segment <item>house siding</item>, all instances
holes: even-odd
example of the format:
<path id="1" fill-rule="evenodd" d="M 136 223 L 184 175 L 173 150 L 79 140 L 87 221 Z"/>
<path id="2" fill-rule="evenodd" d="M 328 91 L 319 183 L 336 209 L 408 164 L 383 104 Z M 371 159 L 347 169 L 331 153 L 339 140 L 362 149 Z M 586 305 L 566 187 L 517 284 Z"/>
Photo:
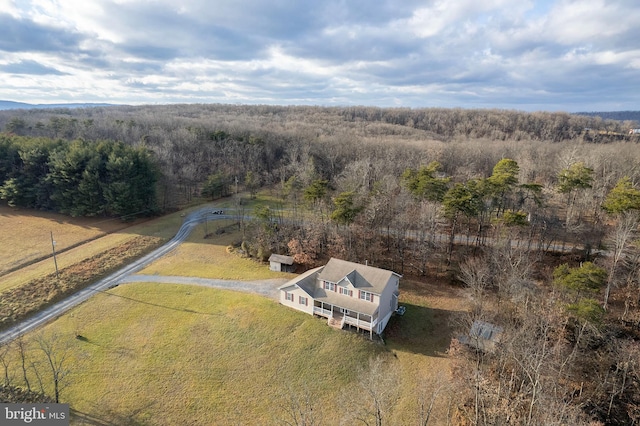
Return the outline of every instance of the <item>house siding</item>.
<path id="1" fill-rule="evenodd" d="M 280 290 L 280 303 L 285 306 L 313 315 L 313 299 L 304 291 L 298 287 L 293 286 L 288 288 Z M 299 303 L 300 297 L 304 297 L 307 298 L 307 304 L 305 305 Z M 293 300 L 286 300 L 286 293 L 290 293 L 293 294 Z"/>
<path id="2" fill-rule="evenodd" d="M 386 286 L 382 294 L 375 297 L 379 299 L 379 305 L 378 316 L 379 320 L 377 333 L 382 333 L 393 313 L 398 308 L 397 298 L 393 294 L 398 294 L 399 288 L 399 276 L 395 275 L 391 275 L 390 284 Z"/>

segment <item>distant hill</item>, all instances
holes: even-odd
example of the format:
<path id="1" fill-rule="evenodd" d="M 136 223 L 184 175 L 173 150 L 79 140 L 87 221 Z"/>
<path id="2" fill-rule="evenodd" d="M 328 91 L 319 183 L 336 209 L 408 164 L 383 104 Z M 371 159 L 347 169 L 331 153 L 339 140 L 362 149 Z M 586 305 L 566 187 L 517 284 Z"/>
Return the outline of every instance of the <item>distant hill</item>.
<path id="1" fill-rule="evenodd" d="M 0 110 L 23 109 L 40 109 L 63 108 L 82 108 L 93 107 L 110 106 L 114 106 L 113 104 L 101 103 L 75 103 L 53 104 L 33 104 L 18 102 L 8 101 L 4 100 L 0 100 Z"/>
<path id="2" fill-rule="evenodd" d="M 621 121 L 635 121 L 640 123 L 640 111 L 613 111 L 609 112 L 580 112 L 575 115 L 580 115 L 596 117 L 597 116 L 603 119 L 607 119 Z"/>

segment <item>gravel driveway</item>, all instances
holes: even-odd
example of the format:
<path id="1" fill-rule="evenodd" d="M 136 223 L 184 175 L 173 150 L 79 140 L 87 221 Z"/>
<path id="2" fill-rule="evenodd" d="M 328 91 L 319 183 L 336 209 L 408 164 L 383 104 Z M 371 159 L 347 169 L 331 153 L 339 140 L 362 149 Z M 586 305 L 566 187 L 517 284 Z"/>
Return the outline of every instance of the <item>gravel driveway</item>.
<path id="1" fill-rule="evenodd" d="M 150 275 L 129 275 L 120 280 L 119 284 L 139 282 L 182 284 L 193 285 L 247 292 L 256 294 L 278 300 L 278 293 L 277 288 L 288 281 L 286 278 L 273 279 L 257 281 L 240 281 L 200 278 L 196 277 L 172 276 Z"/>

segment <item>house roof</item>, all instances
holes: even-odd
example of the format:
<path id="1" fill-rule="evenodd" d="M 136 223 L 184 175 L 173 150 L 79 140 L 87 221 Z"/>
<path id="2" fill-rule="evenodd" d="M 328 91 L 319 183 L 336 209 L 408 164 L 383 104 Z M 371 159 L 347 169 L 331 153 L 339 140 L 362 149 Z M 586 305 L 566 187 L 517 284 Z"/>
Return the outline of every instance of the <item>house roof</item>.
<path id="1" fill-rule="evenodd" d="M 285 255 L 271 254 L 270 258 L 269 256 L 269 261 L 272 262 L 277 262 L 283 264 L 289 265 L 293 265 L 294 260 L 293 257 L 287 256 Z"/>
<path id="2" fill-rule="evenodd" d="M 298 287 L 315 300 L 338 306 L 353 311 L 373 315 L 379 306 L 378 300 L 371 302 L 354 297 L 346 297 L 334 291 L 326 291 L 318 281 L 327 281 L 347 287 L 349 282 L 356 290 L 361 290 L 380 295 L 383 291 L 392 276 L 401 276 L 391 271 L 333 258 L 325 265 L 308 271 L 289 281 L 277 289 L 285 291 L 289 288 Z"/>
<path id="3" fill-rule="evenodd" d="M 373 315 L 379 307 L 379 301 L 371 302 L 353 297 L 347 297 L 339 294 L 338 292 L 328 291 L 322 288 L 316 288 L 313 298 L 318 301 L 327 303 L 350 310 L 351 311 L 358 312 L 369 315 Z"/>
<path id="4" fill-rule="evenodd" d="M 316 273 L 324 268 L 323 266 L 309 270 L 284 284 L 277 289 L 282 290 L 292 287 L 297 286 L 299 287 L 313 298 L 316 285 Z"/>
<path id="5" fill-rule="evenodd" d="M 332 258 L 318 275 L 318 279 L 335 283 L 339 283 L 347 278 L 355 288 L 378 294 L 382 293 L 392 275 L 400 276 L 400 275 L 388 270 L 378 268 L 338 259 Z"/>

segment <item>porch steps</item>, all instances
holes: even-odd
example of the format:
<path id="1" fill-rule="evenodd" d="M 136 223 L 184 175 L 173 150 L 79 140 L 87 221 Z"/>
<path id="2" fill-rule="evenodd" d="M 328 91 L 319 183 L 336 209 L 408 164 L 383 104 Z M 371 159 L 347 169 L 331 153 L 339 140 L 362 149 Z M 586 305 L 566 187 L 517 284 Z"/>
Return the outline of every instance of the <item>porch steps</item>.
<path id="1" fill-rule="evenodd" d="M 345 317 L 343 316 L 341 317 L 329 317 L 328 320 L 328 325 L 334 328 L 338 329 L 342 329 L 344 326 L 345 321 Z"/>

